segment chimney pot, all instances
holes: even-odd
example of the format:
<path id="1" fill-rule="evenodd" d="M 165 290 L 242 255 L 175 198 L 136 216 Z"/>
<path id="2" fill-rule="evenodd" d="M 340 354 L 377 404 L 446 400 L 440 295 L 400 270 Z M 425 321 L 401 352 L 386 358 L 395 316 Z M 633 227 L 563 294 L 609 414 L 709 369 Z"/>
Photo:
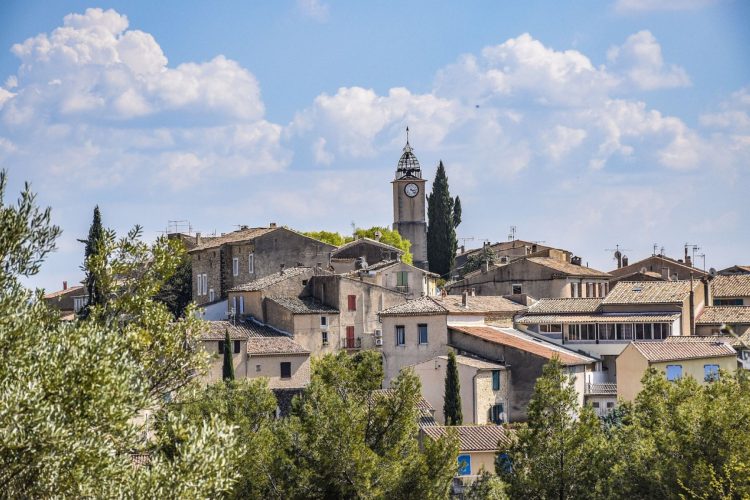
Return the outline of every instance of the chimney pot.
<path id="1" fill-rule="evenodd" d="M 469 293 L 468 291 L 464 291 L 462 294 L 462 306 L 464 307 L 468 307 L 468 301 Z"/>
<path id="2" fill-rule="evenodd" d="M 67 281 L 63 281 L 63 290 L 67 290 L 68 286 L 68 282 Z"/>
<path id="3" fill-rule="evenodd" d="M 270 222 L 269 227 L 270 228 L 275 228 L 277 227 L 277 223 L 275 222 Z"/>
<path id="4" fill-rule="evenodd" d="M 200 232 L 196 232 L 195 239 L 195 243 L 196 245 L 200 245 L 201 243 L 201 234 Z"/>

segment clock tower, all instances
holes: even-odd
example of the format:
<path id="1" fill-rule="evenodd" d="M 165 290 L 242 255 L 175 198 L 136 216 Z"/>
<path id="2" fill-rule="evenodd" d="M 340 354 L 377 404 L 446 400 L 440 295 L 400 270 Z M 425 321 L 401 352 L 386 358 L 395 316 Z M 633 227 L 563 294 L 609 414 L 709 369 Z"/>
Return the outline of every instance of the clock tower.
<path id="1" fill-rule="evenodd" d="M 428 270 L 427 248 L 426 197 L 425 188 L 426 180 L 422 178 L 420 165 L 409 143 L 407 126 L 407 140 L 398 164 L 393 184 L 393 198 L 394 216 L 393 229 L 398 231 L 400 235 L 410 241 L 414 265 L 423 269 Z"/>

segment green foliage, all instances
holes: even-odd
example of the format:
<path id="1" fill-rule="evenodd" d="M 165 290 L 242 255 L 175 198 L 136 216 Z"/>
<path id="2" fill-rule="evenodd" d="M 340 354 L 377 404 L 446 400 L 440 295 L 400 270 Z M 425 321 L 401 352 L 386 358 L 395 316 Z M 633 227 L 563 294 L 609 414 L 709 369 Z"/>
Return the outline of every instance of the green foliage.
<path id="1" fill-rule="evenodd" d="M 434 272 L 442 276 L 446 276 L 454 266 L 457 243 L 455 228 L 460 221 L 460 202 L 458 212 L 454 212 L 454 201 L 450 195 L 447 176 L 442 161 L 438 167 L 433 185 L 431 194 L 427 196 L 428 213 L 427 246 L 430 271 Z"/>
<path id="2" fill-rule="evenodd" d="M 458 227 L 461 223 L 462 211 L 461 203 L 460 199 L 457 195 L 454 201 L 452 219 L 454 228 Z"/>
<path id="3" fill-rule="evenodd" d="M 338 247 L 346 243 L 346 242 L 343 236 L 337 232 L 331 232 L 322 230 L 318 231 L 303 232 L 302 234 L 309 237 Z"/>
<path id="4" fill-rule="evenodd" d="M 470 255 L 461 269 L 461 274 L 464 275 L 479 269 L 487 262 L 491 265 L 496 262 L 498 258 L 496 254 L 489 245 L 484 245 L 481 250 Z"/>
<path id="5" fill-rule="evenodd" d="M 462 413 L 460 390 L 460 383 L 455 352 L 451 350 L 448 354 L 448 360 L 446 369 L 444 399 L 444 417 L 446 425 L 461 425 L 463 420 Z"/>
<path id="6" fill-rule="evenodd" d="M 88 239 L 78 241 L 85 243 L 84 264 L 82 268 L 85 272 L 86 276 L 84 281 L 88 296 L 87 304 L 82 310 L 80 314 L 84 318 L 88 316 L 90 311 L 90 307 L 96 305 L 101 306 L 105 304 L 106 298 L 98 282 L 97 277 L 89 268 L 89 261 L 104 250 L 103 245 L 107 236 L 101 222 L 101 214 L 98 205 L 94 207 L 93 219 L 89 230 Z"/>
<path id="7" fill-rule="evenodd" d="M 528 405 L 528 424 L 518 431 L 517 438 L 508 450 L 502 450 L 510 460 L 513 469 L 509 472 L 503 464 L 498 464 L 496 473 L 509 483 L 509 493 L 512 498 L 606 498 L 611 492 L 600 492 L 599 480 L 609 474 L 608 468 L 614 459 L 615 454 L 609 451 L 607 440 L 600 422 L 590 407 L 578 408 L 576 394 L 572 379 L 566 374 L 560 362 L 555 358 L 545 366 L 541 377 L 537 379 L 534 395 Z"/>
<path id="8" fill-rule="evenodd" d="M 395 230 L 379 226 L 374 226 L 367 229 L 357 228 L 354 233 L 357 238 L 362 238 L 379 239 L 376 233 L 380 233 L 379 241 L 397 248 L 403 251 L 402 257 L 402 261 L 408 264 L 413 264 L 413 257 L 410 251 L 411 246 L 411 242 L 403 237 Z M 354 241 L 354 236 L 349 236 L 345 237 L 336 232 L 319 231 L 301 233 L 307 236 L 337 246 Z"/>
<path id="9" fill-rule="evenodd" d="M 50 211 L 39 211 L 27 186 L 16 207 L 4 204 L 5 174 L 0 174 L 0 347 L 0 457 L 0 492 L 7 498 L 120 498 L 167 497 L 202 498 L 219 496 L 234 480 L 224 463 L 237 443 L 227 427 L 212 422 L 193 426 L 174 418 L 169 423 L 187 437 L 168 457 L 154 448 L 149 466 L 133 467 L 131 452 L 142 450 L 145 442 L 142 416 L 155 405 L 154 365 L 141 349 L 152 349 L 151 359 L 171 369 L 172 353 L 186 350 L 193 336 L 173 323 L 168 312 L 151 309 L 149 292 L 159 283 L 152 271 L 167 271 L 160 252 L 125 252 L 104 266 L 105 256 L 88 258 L 99 285 L 117 283 L 130 293 L 125 300 L 112 289 L 102 286 L 102 293 L 111 293 L 106 304 L 93 306 L 89 320 L 61 323 L 58 314 L 45 306 L 41 291 L 33 293 L 23 288 L 18 279 L 36 274 L 44 257 L 52 248 L 60 229 L 50 224 Z M 116 273 L 127 268 L 122 261 L 142 272 L 139 277 Z M 180 358 L 196 369 L 195 354 Z M 144 285 L 132 286 L 131 278 Z"/>
<path id="10" fill-rule="evenodd" d="M 233 361 L 233 348 L 228 329 L 225 329 L 225 336 L 223 352 L 223 356 L 222 377 L 224 381 L 231 381 L 235 380 L 235 373 Z"/>
<path id="11" fill-rule="evenodd" d="M 183 253 L 183 258 L 170 278 L 166 280 L 158 292 L 155 296 L 155 300 L 165 304 L 176 320 L 177 319 L 184 317 L 186 309 L 192 301 L 192 266 L 191 261 L 187 254 Z M 174 244 L 182 246 L 182 253 L 184 250 L 184 245 L 179 241 Z"/>
<path id="12" fill-rule="evenodd" d="M 466 500 L 507 500 L 509 497 L 506 491 L 507 485 L 496 475 L 492 474 L 485 470 L 482 470 L 477 479 L 467 490 L 462 497 Z"/>

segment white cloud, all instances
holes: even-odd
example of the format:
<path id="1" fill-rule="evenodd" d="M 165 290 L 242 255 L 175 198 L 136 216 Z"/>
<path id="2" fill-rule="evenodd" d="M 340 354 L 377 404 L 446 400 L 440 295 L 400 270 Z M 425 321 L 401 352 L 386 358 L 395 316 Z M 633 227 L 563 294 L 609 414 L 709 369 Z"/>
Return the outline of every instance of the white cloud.
<path id="1" fill-rule="evenodd" d="M 720 108 L 717 112 L 705 113 L 700 116 L 700 121 L 702 125 L 713 128 L 726 129 L 747 134 L 750 134 L 750 87 L 745 87 L 733 93 L 730 98 L 720 104 Z"/>
<path id="2" fill-rule="evenodd" d="M 651 32 L 647 31 L 641 31 L 630 36 L 623 45 L 610 48 L 607 54 L 607 58 L 610 63 L 610 69 L 625 75 L 629 81 L 636 88 L 644 90 L 653 90 L 663 88 L 683 87 L 690 85 L 690 80 L 685 70 L 677 65 L 664 65 L 661 47 Z"/>
<path id="3" fill-rule="evenodd" d="M 553 161 L 559 161 L 570 152 L 581 145 L 581 144 L 588 134 L 585 130 L 578 128 L 573 128 L 557 125 L 554 129 L 542 135 L 543 143 L 547 154 Z"/>
<path id="4" fill-rule="evenodd" d="M 617 0 L 615 4 L 615 10 L 622 13 L 660 11 L 669 11 L 696 10 L 716 4 L 720 0 Z"/>
<path id="5" fill-rule="evenodd" d="M 329 5 L 320 0 L 297 0 L 297 9 L 304 15 L 318 22 L 326 22 L 329 18 Z"/>

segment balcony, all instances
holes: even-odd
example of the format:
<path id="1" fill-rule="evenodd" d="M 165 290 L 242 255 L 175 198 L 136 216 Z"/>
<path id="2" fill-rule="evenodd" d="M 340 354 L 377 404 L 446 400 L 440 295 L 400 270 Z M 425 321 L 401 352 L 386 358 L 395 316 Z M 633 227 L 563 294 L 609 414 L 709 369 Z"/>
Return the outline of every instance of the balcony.
<path id="1" fill-rule="evenodd" d="M 358 337 L 354 338 L 348 338 L 342 339 L 342 349 L 361 349 L 362 341 L 362 337 Z"/>

